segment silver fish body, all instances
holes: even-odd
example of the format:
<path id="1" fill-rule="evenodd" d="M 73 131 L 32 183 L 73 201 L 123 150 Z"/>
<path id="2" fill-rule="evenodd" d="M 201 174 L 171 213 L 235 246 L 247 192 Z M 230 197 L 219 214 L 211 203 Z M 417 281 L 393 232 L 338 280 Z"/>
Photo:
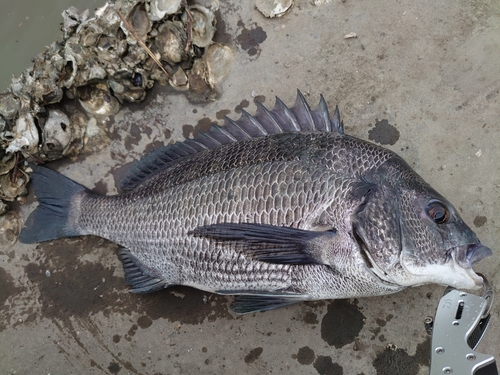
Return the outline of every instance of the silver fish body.
<path id="1" fill-rule="evenodd" d="M 491 250 L 483 246 L 450 203 L 426 183 L 394 152 L 345 134 L 338 112 L 330 119 L 323 98 L 317 109 L 311 110 L 299 92 L 295 105 L 288 109 L 279 99 L 271 112 L 260 105 L 255 117 L 245 113 L 239 121 L 227 120 L 223 128 L 215 127 L 194 139 L 158 150 L 137 164 L 123 185 L 125 192 L 115 196 L 97 196 L 81 186 L 45 168 L 36 167 L 33 179 L 40 205 L 28 220 L 21 236 L 22 242 L 34 242 L 67 236 L 96 234 L 123 246 L 119 253 L 124 266 L 126 280 L 136 292 L 150 292 L 172 285 L 185 285 L 212 292 L 239 295 L 232 309 L 238 312 L 262 311 L 305 300 L 360 297 L 392 293 L 413 285 L 437 283 L 463 288 L 478 288 L 483 280 L 472 269 L 471 264 L 491 254 Z M 47 189 L 57 180 L 62 194 L 61 212 L 54 215 Z M 42 235 L 34 233 L 41 221 L 56 223 Z"/>

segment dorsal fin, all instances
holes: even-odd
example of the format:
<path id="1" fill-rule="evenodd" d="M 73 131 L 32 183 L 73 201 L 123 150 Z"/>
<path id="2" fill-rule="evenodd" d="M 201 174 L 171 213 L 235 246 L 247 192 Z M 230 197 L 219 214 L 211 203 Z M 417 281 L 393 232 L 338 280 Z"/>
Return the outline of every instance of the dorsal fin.
<path id="1" fill-rule="evenodd" d="M 297 89 L 297 97 L 294 105 L 290 109 L 277 97 L 273 109 L 269 110 L 258 101 L 256 114 L 252 116 L 247 112 L 243 110 L 240 118 L 236 121 L 226 117 L 222 127 L 213 124 L 207 132 L 200 132 L 194 138 L 162 147 L 150 153 L 134 164 L 122 182 L 120 187 L 122 191 L 129 191 L 135 188 L 144 180 L 185 157 L 208 149 L 212 149 L 225 144 L 281 133 L 298 132 L 330 132 L 335 131 L 343 134 L 344 130 L 337 106 L 334 115 L 331 119 L 324 97 L 320 95 L 320 101 L 316 109 L 312 110 L 301 92 Z"/>

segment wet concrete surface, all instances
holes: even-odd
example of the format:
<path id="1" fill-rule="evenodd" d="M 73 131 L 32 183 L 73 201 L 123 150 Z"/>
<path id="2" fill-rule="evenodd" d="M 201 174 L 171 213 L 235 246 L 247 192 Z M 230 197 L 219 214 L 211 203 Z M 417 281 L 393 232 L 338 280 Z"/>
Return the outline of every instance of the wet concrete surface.
<path id="1" fill-rule="evenodd" d="M 486 245 L 493 249 L 494 256 L 474 267 L 486 275 L 498 292 L 500 204 L 499 146 L 500 134 L 500 6 L 499 2 L 450 1 L 418 2 L 357 2 L 333 1 L 315 7 L 310 1 L 297 1 L 292 10 L 280 19 L 264 19 L 250 2 L 220 2 L 218 38 L 232 45 L 236 53 L 236 61 L 216 100 L 194 104 L 184 95 L 156 86 L 144 104 L 127 107 L 108 122 L 109 145 L 77 158 L 51 163 L 51 167 L 102 194 L 115 194 L 128 166 L 147 151 L 205 130 L 211 122 L 221 123 L 224 114 L 237 119 L 242 108 L 252 113 L 257 99 L 272 108 L 275 94 L 289 104 L 295 102 L 295 89 L 300 88 L 313 106 L 323 93 L 330 108 L 339 105 L 347 133 L 383 144 L 400 154 L 421 175 L 452 202 Z M 230 298 L 179 286 L 149 295 L 129 294 L 116 253 L 119 246 L 97 237 L 83 237 L 30 245 L 18 244 L 0 249 L 0 373 L 4 374 L 291 374 L 397 374 L 422 375 L 428 373 L 430 341 L 423 324 L 425 316 L 433 315 L 444 288 L 440 286 L 424 286 L 382 297 L 336 301 L 308 302 L 268 312 L 239 316 L 229 311 Z M 492 322 L 478 350 L 500 357 L 500 309 L 493 305 Z M 35 206 L 31 198 L 20 209 L 24 219 Z M 356 32 L 357 38 L 343 39 L 350 32 Z"/>

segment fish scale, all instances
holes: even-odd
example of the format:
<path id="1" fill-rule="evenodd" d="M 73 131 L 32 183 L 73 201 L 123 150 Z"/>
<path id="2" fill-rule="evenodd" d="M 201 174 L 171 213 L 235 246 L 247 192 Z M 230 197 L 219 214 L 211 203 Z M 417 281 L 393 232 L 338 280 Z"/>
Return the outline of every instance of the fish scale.
<path id="1" fill-rule="evenodd" d="M 491 254 L 491 250 L 482 245 L 451 204 L 422 179 L 394 152 L 345 134 L 337 107 L 331 119 L 323 97 L 317 108 L 312 111 L 299 91 L 294 107 L 288 108 L 278 98 L 272 111 L 259 104 L 255 117 L 244 111 L 239 121 L 227 119 L 222 127 L 215 126 L 191 139 L 156 150 L 135 165 L 121 184 L 123 193 L 113 196 L 98 196 L 80 185 L 46 168 L 35 166 L 32 178 L 40 205 L 30 216 L 21 234 L 21 242 L 32 242 L 89 234 L 104 237 L 122 246 L 118 253 L 123 265 L 126 281 L 136 293 L 152 292 L 173 285 L 185 285 L 216 293 L 238 295 L 232 307 L 238 313 L 267 310 L 306 300 L 360 297 L 393 293 L 409 286 L 430 283 L 446 284 L 461 288 L 478 288 L 483 280 L 471 269 L 473 263 Z"/>

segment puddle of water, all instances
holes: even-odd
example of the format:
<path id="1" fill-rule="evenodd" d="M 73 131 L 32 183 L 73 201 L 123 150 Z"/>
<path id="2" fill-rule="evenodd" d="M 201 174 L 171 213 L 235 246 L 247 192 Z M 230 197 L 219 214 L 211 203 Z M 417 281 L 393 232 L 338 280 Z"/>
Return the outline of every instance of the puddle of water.
<path id="1" fill-rule="evenodd" d="M 24 70 L 32 65 L 31 58 L 44 50 L 46 46 L 57 40 L 61 40 L 60 24 L 64 21 L 61 14 L 67 8 L 74 6 L 80 10 L 90 9 L 90 15 L 94 14 L 95 9 L 104 5 L 106 0 L 46 0 L 42 1 L 22 0 L 11 1 L 7 0 L 0 0 L 0 56 L 2 56 L 2 68 L 0 72 L 0 92 L 5 91 L 10 84 L 12 75 L 18 76 Z"/>

